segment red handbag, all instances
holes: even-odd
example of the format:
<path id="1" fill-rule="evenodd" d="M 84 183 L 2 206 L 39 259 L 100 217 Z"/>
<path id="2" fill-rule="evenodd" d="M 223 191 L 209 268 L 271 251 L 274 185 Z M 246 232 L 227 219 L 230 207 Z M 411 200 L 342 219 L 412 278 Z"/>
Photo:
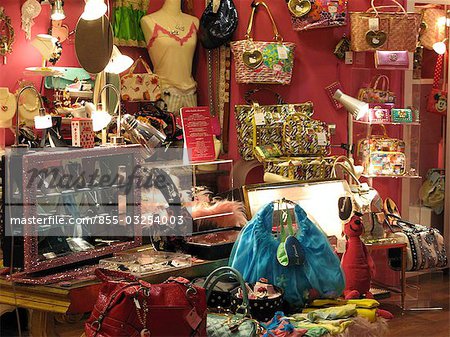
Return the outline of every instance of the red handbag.
<path id="1" fill-rule="evenodd" d="M 193 285 L 187 280 L 183 278 L 171 278 L 161 284 L 152 284 L 138 279 L 131 275 L 125 273 L 103 269 L 96 269 L 96 275 L 103 283 L 96 303 L 90 317 L 85 324 L 85 337 L 185 337 L 189 336 L 196 337 L 206 337 L 206 320 L 207 310 L 205 289 Z"/>

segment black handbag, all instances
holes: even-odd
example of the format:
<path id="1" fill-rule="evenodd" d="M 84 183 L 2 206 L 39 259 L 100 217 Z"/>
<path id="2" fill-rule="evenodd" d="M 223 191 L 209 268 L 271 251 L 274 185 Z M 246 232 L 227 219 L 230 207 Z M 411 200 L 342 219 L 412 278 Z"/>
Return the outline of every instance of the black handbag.
<path id="1" fill-rule="evenodd" d="M 214 12 L 213 5 L 213 1 L 211 0 L 207 6 L 200 20 L 199 39 L 202 45 L 206 49 L 214 49 L 226 43 L 231 40 L 232 36 L 238 25 L 238 14 L 235 6 L 232 0 L 220 0 L 220 4 L 217 12 Z"/>

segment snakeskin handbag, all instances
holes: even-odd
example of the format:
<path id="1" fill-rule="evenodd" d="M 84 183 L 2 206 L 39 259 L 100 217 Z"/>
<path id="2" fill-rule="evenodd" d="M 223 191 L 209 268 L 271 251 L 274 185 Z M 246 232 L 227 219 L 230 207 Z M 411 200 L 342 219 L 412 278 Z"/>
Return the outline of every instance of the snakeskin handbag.
<path id="1" fill-rule="evenodd" d="M 252 10 L 246 35 L 244 40 L 235 41 L 231 43 L 231 49 L 234 56 L 236 83 L 290 84 L 291 80 L 294 62 L 294 56 L 295 44 L 291 42 L 283 42 L 283 39 L 278 32 L 274 19 L 269 8 L 265 2 L 261 1 L 252 3 Z M 267 42 L 265 41 L 254 41 L 252 35 L 253 22 L 258 6 L 261 6 L 265 8 L 271 20 L 274 34 L 274 41 Z"/>
<path id="2" fill-rule="evenodd" d="M 282 149 L 284 154 L 290 156 L 301 156 L 305 155 L 324 156 L 328 155 L 330 152 L 330 135 L 328 127 L 326 123 L 318 120 L 311 119 L 310 116 L 299 113 L 295 113 L 288 116 L 283 124 L 282 141 Z"/>
<path id="3" fill-rule="evenodd" d="M 277 100 L 277 104 L 271 105 L 261 105 L 256 101 L 252 99 L 252 95 L 261 90 L 259 89 L 248 91 L 244 96 L 246 105 L 235 105 L 235 111 L 236 125 L 239 153 L 244 160 L 251 160 L 255 159 L 254 150 L 256 146 L 271 145 L 277 145 L 280 149 L 282 145 L 282 134 L 283 124 L 287 116 L 293 113 L 300 113 L 304 115 L 309 116 L 313 114 L 313 103 L 309 102 L 294 104 L 287 104 L 280 95 L 268 89 L 263 89 L 274 94 Z"/>

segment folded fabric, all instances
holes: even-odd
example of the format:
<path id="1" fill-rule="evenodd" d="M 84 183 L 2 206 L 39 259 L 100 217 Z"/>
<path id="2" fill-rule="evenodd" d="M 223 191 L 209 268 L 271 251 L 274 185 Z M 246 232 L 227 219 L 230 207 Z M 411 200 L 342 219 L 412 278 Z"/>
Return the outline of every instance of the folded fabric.
<path id="1" fill-rule="evenodd" d="M 292 317 L 292 324 L 297 328 L 304 329 L 308 329 L 315 328 L 320 327 L 326 329 L 329 333 L 333 335 L 343 333 L 349 326 L 353 324 L 353 320 L 351 319 L 324 320 L 318 320 L 314 322 L 310 322 L 307 317 L 307 314 L 294 314 Z"/>
<path id="2" fill-rule="evenodd" d="M 316 322 L 320 320 L 334 320 L 338 319 L 347 318 L 356 315 L 356 304 L 347 304 L 347 305 L 331 307 L 323 309 L 319 309 L 312 311 L 307 314 L 307 319 L 312 322 Z"/>
<path id="3" fill-rule="evenodd" d="M 348 300 L 338 299 L 316 299 L 311 302 L 310 306 L 313 307 L 323 307 L 336 306 L 340 306 L 348 304 L 355 304 L 357 308 L 377 308 L 380 304 L 379 302 L 374 299 L 352 299 Z"/>
<path id="4" fill-rule="evenodd" d="M 274 316 L 267 324 L 261 323 L 261 327 L 266 331 L 262 337 L 288 337 L 286 336 L 293 337 L 299 337 L 304 336 L 307 331 L 306 329 L 296 329 L 285 316 L 283 312 L 277 311 Z"/>

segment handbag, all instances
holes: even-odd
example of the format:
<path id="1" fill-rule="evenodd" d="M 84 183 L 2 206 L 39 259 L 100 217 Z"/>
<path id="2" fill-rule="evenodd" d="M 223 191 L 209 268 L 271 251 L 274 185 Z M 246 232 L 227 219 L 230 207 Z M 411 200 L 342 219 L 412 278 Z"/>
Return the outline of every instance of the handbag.
<path id="1" fill-rule="evenodd" d="M 343 26 L 347 24 L 347 0 L 342 1 L 336 0 L 286 0 L 288 8 L 291 14 L 292 26 L 295 31 L 301 31 L 318 28 L 326 28 Z"/>
<path id="2" fill-rule="evenodd" d="M 405 174 L 406 165 L 405 150 L 405 142 L 400 139 L 392 138 L 387 135 L 386 128 L 382 124 L 383 135 L 372 135 L 373 125 L 371 125 L 368 130 L 367 137 L 359 141 L 358 148 L 358 154 L 361 159 L 361 162 L 364 168 L 364 173 L 371 176 L 385 175 L 390 176 L 400 176 Z"/>
<path id="3" fill-rule="evenodd" d="M 283 39 L 278 32 L 276 24 L 267 4 L 264 1 L 252 2 L 252 11 L 250 17 L 246 34 L 244 40 L 235 41 L 231 43 L 231 49 L 234 56 L 235 64 L 235 75 L 237 83 L 280 84 L 290 84 L 293 70 L 295 44 L 291 42 L 283 42 Z M 253 24 L 256 12 L 260 5 L 267 10 L 271 21 L 274 34 L 274 42 L 254 41 L 252 35 Z"/>
<path id="4" fill-rule="evenodd" d="M 207 278 L 203 286 L 207 292 L 207 300 L 210 297 L 216 284 L 222 280 L 232 278 L 239 282 L 239 286 L 242 292 L 242 303 L 239 309 L 244 313 L 231 315 L 230 314 L 208 313 L 207 320 L 207 337 L 257 337 L 259 332 L 258 322 L 252 319 L 249 315 L 249 302 L 247 289 L 243 277 L 236 269 L 228 267 L 222 267 L 213 271 Z"/>
<path id="5" fill-rule="evenodd" d="M 320 156 L 329 155 L 331 146 L 329 130 L 327 124 L 321 121 L 312 119 L 308 116 L 300 113 L 293 113 L 286 117 L 286 119 L 283 124 L 282 143 L 282 150 L 285 155 L 291 156 L 311 155 Z"/>
<path id="6" fill-rule="evenodd" d="M 413 121 L 413 114 L 412 109 L 392 109 L 391 112 L 391 121 L 394 123 L 412 123 Z"/>
<path id="7" fill-rule="evenodd" d="M 368 88 L 361 88 L 358 93 L 358 99 L 364 102 L 371 103 L 378 103 L 382 104 L 387 103 L 395 103 L 396 99 L 396 95 L 389 90 L 390 86 L 389 78 L 385 75 L 378 75 L 373 78 Z"/>
<path id="8" fill-rule="evenodd" d="M 422 185 L 419 191 L 419 197 L 422 202 L 424 206 L 432 208 L 436 214 L 441 214 L 444 208 L 445 194 L 445 170 L 441 169 L 430 169 L 427 174 L 426 179 Z"/>
<path id="9" fill-rule="evenodd" d="M 371 0 L 371 8 L 364 12 L 356 12 L 350 13 L 351 33 L 351 46 L 352 50 L 357 52 L 362 51 L 387 50 L 392 51 L 405 51 L 414 52 L 417 45 L 422 18 L 421 13 L 412 13 L 406 12 L 405 8 L 396 0 L 391 0 L 396 6 L 375 6 L 375 0 Z M 381 12 L 380 9 L 388 8 L 393 7 L 400 11 L 394 12 Z"/>
<path id="10" fill-rule="evenodd" d="M 390 70 L 395 69 L 401 69 L 405 70 L 409 69 L 410 62 L 409 61 L 409 53 L 406 51 L 385 51 L 375 50 L 375 67 L 378 69 L 386 69 Z"/>
<path id="11" fill-rule="evenodd" d="M 304 181 L 323 180 L 330 179 L 331 175 L 332 167 L 336 157 L 281 157 L 279 158 L 272 158 L 264 160 L 264 173 L 270 173 L 277 174 L 292 180 Z"/>
<path id="12" fill-rule="evenodd" d="M 134 61 L 127 74 L 121 76 L 121 100 L 135 102 L 144 101 L 158 101 L 161 97 L 161 92 L 160 83 L 158 75 L 152 73 L 148 65 L 141 56 Z M 134 71 L 139 62 L 144 66 L 146 73 L 135 74 Z"/>
<path id="13" fill-rule="evenodd" d="M 441 79 L 443 64 L 445 57 L 444 55 L 438 55 L 435 68 L 433 86 L 427 101 L 427 111 L 431 113 L 435 113 L 441 115 L 446 116 L 447 112 L 447 89 L 446 85 L 447 81 L 446 79 L 446 75 L 444 72 L 444 77 L 442 87 L 439 84 Z"/>
<path id="14" fill-rule="evenodd" d="M 78 81 L 82 81 L 88 84 L 92 89 L 94 86 L 94 81 L 91 79 L 91 75 L 87 71 L 82 68 L 68 67 L 58 68 L 58 72 L 59 70 L 64 75 L 56 77 L 50 76 L 45 77 L 45 88 L 48 89 L 64 90 L 68 86 Z"/>
<path id="15" fill-rule="evenodd" d="M 189 281 L 183 278 L 171 278 L 161 284 L 150 284 L 126 273 L 102 269 L 97 269 L 95 273 L 99 279 L 103 281 L 97 301 L 89 318 L 85 324 L 85 337 L 134 337 L 165 336 L 169 337 L 206 336 L 206 294 L 203 288 L 193 286 Z"/>
<path id="16" fill-rule="evenodd" d="M 229 262 L 230 266 L 240 271 L 246 282 L 252 283 L 257 282 L 261 277 L 266 278 L 268 282 L 284 290 L 284 300 L 294 308 L 303 307 L 307 300 L 315 294 L 322 298 L 326 297 L 335 298 L 341 294 L 345 286 L 344 277 L 339 261 L 325 235 L 308 217 L 305 211 L 296 203 L 293 209 L 298 230 L 295 236 L 302 248 L 305 262 L 301 265 L 283 266 L 277 261 L 277 253 L 281 238 L 273 236 L 272 231 L 274 215 L 274 205 L 280 202 L 274 201 L 263 206 L 253 217 L 244 228 L 234 245 Z"/>
<path id="17" fill-rule="evenodd" d="M 354 165 L 347 156 L 341 156 L 336 158 L 335 162 L 333 164 L 331 178 L 338 178 L 338 169 L 341 169 L 343 173 L 349 174 L 351 183 L 350 187 L 353 206 L 354 211 L 358 212 L 363 215 L 361 216 L 364 227 L 364 232 L 361 236 L 366 240 L 377 240 L 385 237 L 383 205 L 383 202 L 377 190 L 367 184 L 363 184 L 358 179 Z"/>
<path id="18" fill-rule="evenodd" d="M 235 6 L 232 0 L 218 0 L 220 3 L 218 9 L 214 11 L 214 4 L 217 0 L 210 0 L 206 8 L 201 17 L 200 22 L 198 36 L 202 46 L 206 49 L 214 49 L 230 41 L 238 25 L 238 14 Z"/>
<path id="19" fill-rule="evenodd" d="M 392 122 L 391 121 L 391 112 L 394 105 L 395 104 L 389 103 L 382 104 L 374 103 L 369 103 L 369 111 L 367 115 L 366 121 L 370 123 L 382 123 L 380 124 Z"/>
<path id="20" fill-rule="evenodd" d="M 235 114 L 239 153 L 244 160 L 254 160 L 254 148 L 257 146 L 276 144 L 280 149 L 282 146 L 282 135 L 283 123 L 288 115 L 294 113 L 301 113 L 310 117 L 313 113 L 313 103 L 309 102 L 293 104 L 286 103 L 280 95 L 268 89 L 264 89 L 274 95 L 277 101 L 275 105 L 261 105 L 251 97 L 255 94 L 263 89 L 254 89 L 248 92 L 244 95 L 245 105 L 235 105 Z"/>
<path id="21" fill-rule="evenodd" d="M 422 23 L 423 27 L 420 34 L 420 42 L 423 47 L 429 50 L 433 50 L 433 44 L 440 41 L 443 41 L 445 37 L 445 24 L 440 26 L 439 22 L 439 18 L 446 18 L 446 13 L 444 9 L 436 8 L 423 8 L 423 19 Z"/>

